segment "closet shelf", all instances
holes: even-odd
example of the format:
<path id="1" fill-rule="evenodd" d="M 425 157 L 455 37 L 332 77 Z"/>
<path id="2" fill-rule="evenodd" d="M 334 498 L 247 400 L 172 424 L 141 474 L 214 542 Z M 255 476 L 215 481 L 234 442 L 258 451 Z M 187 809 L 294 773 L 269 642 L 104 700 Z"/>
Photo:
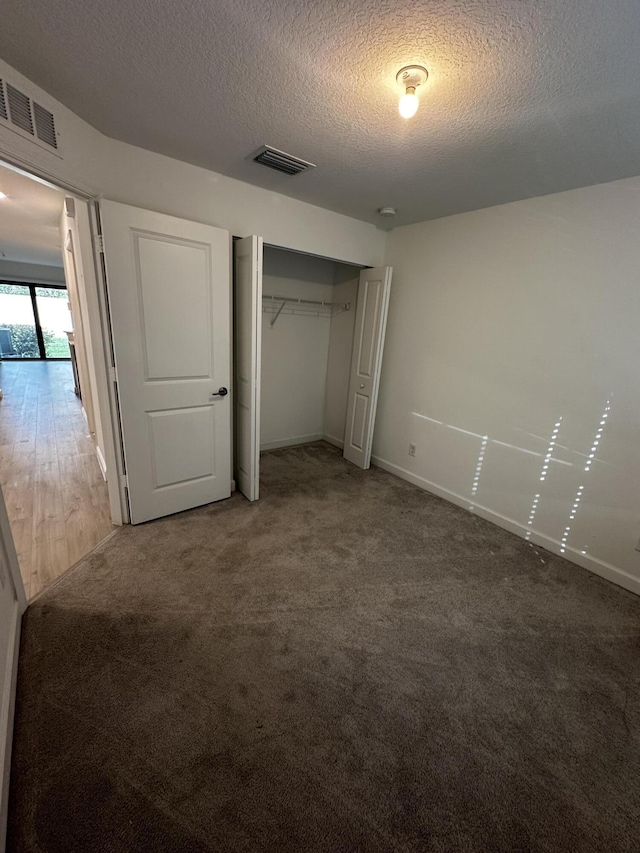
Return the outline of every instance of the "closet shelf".
<path id="1" fill-rule="evenodd" d="M 321 317 L 330 317 L 342 312 L 350 310 L 350 303 L 338 303 L 315 300 L 302 299 L 291 297 L 285 297 L 264 294 L 262 298 L 263 312 L 274 315 L 269 325 L 273 326 L 281 314 Z"/>

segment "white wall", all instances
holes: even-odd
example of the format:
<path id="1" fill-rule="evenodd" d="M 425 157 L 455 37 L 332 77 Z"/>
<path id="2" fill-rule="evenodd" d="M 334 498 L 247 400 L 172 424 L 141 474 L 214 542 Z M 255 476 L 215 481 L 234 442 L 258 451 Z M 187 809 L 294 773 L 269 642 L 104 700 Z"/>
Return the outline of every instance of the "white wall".
<path id="1" fill-rule="evenodd" d="M 331 317 L 329 348 L 325 391 L 324 438 L 339 447 L 343 447 L 347 412 L 349 379 L 355 321 L 359 278 L 355 277 L 336 285 L 333 292 L 333 302 L 350 304 L 350 310 L 338 313 Z"/>
<path id="2" fill-rule="evenodd" d="M 331 319 L 328 315 L 323 317 L 296 315 L 282 313 L 271 327 L 272 315 L 264 313 L 262 318 L 261 433 L 261 448 L 266 449 L 317 440 L 323 436 L 325 391 Z M 263 294 L 326 301 L 333 301 L 334 264 L 323 260 L 267 248 L 264 254 L 263 277 Z"/>
<path id="3" fill-rule="evenodd" d="M 256 234 L 264 237 L 265 242 L 310 253 L 366 265 L 380 263 L 384 250 L 385 234 L 375 226 L 272 192 L 105 137 L 6 64 L 0 60 L 0 75 L 32 96 L 54 113 L 59 135 L 61 159 L 4 127 L 0 127 L 0 154 L 10 159 L 18 157 L 43 174 L 70 184 L 79 189 L 114 200 L 222 227 L 237 236 Z"/>
<path id="4" fill-rule="evenodd" d="M 20 262 L 0 259 L 0 278 L 8 279 L 14 281 L 22 281 L 34 283 L 53 284 L 65 284 L 65 276 L 63 266 L 57 267 L 38 264 Z"/>
<path id="5" fill-rule="evenodd" d="M 394 272 L 373 456 L 385 467 L 548 547 L 640 593 L 640 553 L 633 550 L 640 536 L 640 246 L 637 233 L 640 216 L 640 177 L 396 229 L 390 235 L 386 260 Z M 409 442 L 417 444 L 417 458 L 408 457 Z"/>

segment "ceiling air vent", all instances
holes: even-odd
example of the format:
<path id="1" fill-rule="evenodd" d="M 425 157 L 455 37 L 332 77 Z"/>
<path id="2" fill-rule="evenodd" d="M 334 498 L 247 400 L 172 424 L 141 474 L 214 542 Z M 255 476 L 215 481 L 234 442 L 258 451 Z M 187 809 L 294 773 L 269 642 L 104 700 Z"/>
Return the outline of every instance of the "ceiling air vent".
<path id="1" fill-rule="evenodd" d="M 4 87 L 2 79 L 0 79 L 0 118 L 7 120 L 8 116 L 5 97 L 4 92 Z"/>
<path id="2" fill-rule="evenodd" d="M 29 97 L 11 85 L 7 83 L 7 91 L 10 119 L 13 124 L 32 135 L 34 134 L 33 122 L 31 114 L 31 103 Z"/>
<path id="3" fill-rule="evenodd" d="M 269 146 L 264 146 L 254 158 L 254 161 L 268 167 L 288 175 L 296 175 L 310 168 L 315 168 L 315 164 L 313 164 Z"/>
<path id="4" fill-rule="evenodd" d="M 35 122 L 36 134 L 39 139 L 52 147 L 57 149 L 57 141 L 53 114 L 34 101 L 33 104 L 33 111 Z"/>

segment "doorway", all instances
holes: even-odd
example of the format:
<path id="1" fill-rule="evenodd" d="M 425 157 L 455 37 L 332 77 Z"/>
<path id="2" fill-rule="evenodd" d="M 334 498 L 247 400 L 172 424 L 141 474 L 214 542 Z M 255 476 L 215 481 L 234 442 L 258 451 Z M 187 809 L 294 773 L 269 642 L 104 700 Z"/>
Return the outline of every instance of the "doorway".
<path id="1" fill-rule="evenodd" d="M 235 241 L 234 260 L 235 423 L 235 467 L 237 487 L 251 501 L 259 498 L 259 462 L 260 452 L 323 440 L 343 449 L 345 458 L 362 468 L 369 468 L 391 278 L 391 268 L 372 269 L 262 244 L 260 237 L 248 237 Z"/>
<path id="2" fill-rule="evenodd" d="M 267 246 L 264 250 L 262 302 L 261 306 L 262 344 L 260 356 L 261 374 L 261 396 L 260 451 L 325 439 L 338 446 L 343 447 L 347 404 L 349 371 L 352 350 L 360 267 Z"/>
<path id="3" fill-rule="evenodd" d="M 85 282 L 69 278 L 65 192 L 0 164 L 0 376 L 0 480 L 27 598 L 32 598 L 55 581 L 113 530 L 108 489 L 99 455 L 89 366 L 94 356 L 87 346 L 80 308 L 79 290 Z"/>

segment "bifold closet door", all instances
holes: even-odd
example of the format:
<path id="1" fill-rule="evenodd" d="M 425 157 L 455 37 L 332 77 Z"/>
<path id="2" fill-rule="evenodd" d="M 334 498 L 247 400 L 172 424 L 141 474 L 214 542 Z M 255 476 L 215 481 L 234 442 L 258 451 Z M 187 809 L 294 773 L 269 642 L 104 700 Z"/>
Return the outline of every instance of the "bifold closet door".
<path id="1" fill-rule="evenodd" d="M 260 427 L 260 399 L 261 359 L 263 238 L 255 236 L 250 236 L 234 242 L 235 270 L 235 338 L 236 380 L 236 460 L 238 488 L 248 500 L 253 501 L 259 499 Z"/>
<path id="2" fill-rule="evenodd" d="M 229 497 L 231 492 L 231 415 L 228 391 L 230 383 L 230 234 L 221 229 L 105 200 L 100 206 L 127 480 L 132 524 L 138 523 Z"/>
<path id="3" fill-rule="evenodd" d="M 368 469 L 370 465 L 376 409 L 388 309 L 392 272 L 391 266 L 364 270 L 360 274 L 350 376 L 344 448 L 343 457 L 364 469 Z"/>

